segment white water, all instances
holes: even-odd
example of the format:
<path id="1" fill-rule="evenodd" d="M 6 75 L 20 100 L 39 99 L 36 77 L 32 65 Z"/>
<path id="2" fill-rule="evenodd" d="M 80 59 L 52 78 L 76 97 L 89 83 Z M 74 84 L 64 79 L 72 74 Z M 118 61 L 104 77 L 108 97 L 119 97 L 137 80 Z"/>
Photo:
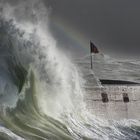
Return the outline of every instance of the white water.
<path id="1" fill-rule="evenodd" d="M 125 135 L 127 133 L 121 131 L 117 128 L 117 124 L 113 122 L 109 122 L 95 117 L 87 112 L 83 101 L 84 91 L 82 87 L 84 80 L 81 75 L 80 71 L 64 54 L 57 49 L 57 43 L 50 33 L 48 23 L 48 12 L 40 1 L 20 1 L 17 5 L 13 6 L 11 4 L 4 2 L 1 2 L 1 6 L 3 10 L 1 16 L 6 20 L 13 19 L 13 25 L 21 31 L 18 31 L 24 33 L 20 36 L 15 37 L 14 48 L 14 54 L 24 67 L 28 69 L 28 76 L 32 70 L 33 71 L 35 84 L 33 90 L 33 95 L 35 98 L 35 102 L 37 105 L 39 114 L 37 115 L 31 112 L 35 110 L 29 110 L 30 112 L 21 113 L 17 112 L 11 116 L 11 118 L 6 120 L 6 122 L 15 133 L 19 134 L 23 137 L 27 138 L 29 135 L 38 137 L 38 139 L 46 139 L 45 135 L 48 136 L 48 129 L 52 135 L 54 134 L 59 136 L 60 134 L 65 136 L 65 133 L 56 132 L 51 122 L 45 119 L 45 116 L 48 116 L 54 119 L 53 121 L 58 120 L 65 125 L 69 132 L 72 139 L 83 139 L 116 140 L 118 139 L 127 140 L 129 137 Z M 27 130 L 23 129 L 21 125 L 15 123 L 10 119 L 13 117 L 17 118 L 27 126 L 31 126 L 32 130 Z M 20 99 L 22 96 L 26 97 L 26 90 L 32 85 L 28 80 L 25 84 L 20 94 Z M 47 135 L 36 134 L 31 131 L 35 129 Z M 131 121 L 129 122 L 125 121 L 129 124 L 128 128 L 132 125 Z M 133 138 L 134 133 L 130 134 L 130 139 Z M 64 127 L 60 126 L 60 131 Z M 7 130 L 5 127 L 5 132 L 7 135 Z M 27 103 L 27 108 L 31 109 L 30 108 Z M 0 132 L 3 132 L 3 129 L 0 129 Z M 132 124 L 136 126 L 136 122 Z M 51 128 L 48 128 L 48 123 Z M 10 123 L 12 123 L 12 129 L 10 124 Z M 25 39 L 26 43 L 24 44 Z"/>
<path id="2" fill-rule="evenodd" d="M 80 108 L 84 107 L 81 103 L 83 98 L 83 94 L 81 88 L 82 79 L 79 75 L 77 69 L 64 54 L 59 51 L 56 46 L 56 42 L 53 37 L 52 37 L 48 27 L 48 22 L 47 11 L 43 4 L 38 1 L 33 2 L 29 1 L 30 2 L 24 1 L 26 2 L 21 2 L 16 6 L 11 6 L 7 4 L 4 5 L 3 12 L 4 18 L 9 20 L 12 18 L 15 26 L 24 32 L 23 38 L 30 41 L 34 42 L 34 46 L 26 46 L 29 48 L 21 48 L 19 45 L 16 49 L 16 54 L 22 62 L 22 64 L 29 63 L 30 67 L 35 73 L 36 77 L 36 81 L 37 91 L 40 94 L 36 94 L 40 111 L 44 112 L 50 116 L 52 116 L 57 119 L 61 117 L 61 114 L 68 112 L 69 113 L 75 111 L 77 112 L 80 105 Z M 31 59 L 31 63 L 27 62 Z M 27 17 L 24 15 L 28 15 Z"/>

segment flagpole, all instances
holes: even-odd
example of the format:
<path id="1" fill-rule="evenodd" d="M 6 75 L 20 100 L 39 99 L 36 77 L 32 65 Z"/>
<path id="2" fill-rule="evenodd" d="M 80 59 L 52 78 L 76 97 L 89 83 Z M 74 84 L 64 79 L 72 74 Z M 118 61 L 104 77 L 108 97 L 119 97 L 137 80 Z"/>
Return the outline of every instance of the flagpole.
<path id="1" fill-rule="evenodd" d="M 93 63 L 92 60 L 93 62 L 92 57 L 92 51 L 91 40 L 90 43 L 90 51 L 91 63 L 91 69 L 93 69 Z"/>
<path id="2" fill-rule="evenodd" d="M 91 69 L 93 69 L 93 61 L 92 52 L 91 55 Z"/>
<path id="3" fill-rule="evenodd" d="M 90 41 L 90 51 L 91 63 L 91 69 L 93 69 L 93 56 L 92 58 L 93 49 L 91 44 L 93 43 Z"/>
<path id="4" fill-rule="evenodd" d="M 91 59 L 91 69 L 93 69 L 93 54 L 99 53 L 99 51 L 95 45 L 90 41 L 90 47 Z"/>

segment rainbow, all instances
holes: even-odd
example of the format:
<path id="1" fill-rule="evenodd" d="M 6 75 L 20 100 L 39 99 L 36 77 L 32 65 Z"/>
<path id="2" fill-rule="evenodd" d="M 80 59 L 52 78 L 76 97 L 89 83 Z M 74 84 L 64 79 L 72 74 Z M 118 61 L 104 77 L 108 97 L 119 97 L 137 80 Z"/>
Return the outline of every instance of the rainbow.
<path id="1" fill-rule="evenodd" d="M 65 36 L 71 40 L 72 40 L 73 43 L 76 44 L 74 47 L 80 47 L 82 49 L 84 50 L 82 51 L 89 52 L 89 38 L 87 37 L 81 32 L 76 29 L 67 22 L 62 19 L 63 18 L 57 17 L 56 16 L 51 19 L 52 21 L 51 23 L 53 27 L 57 29 L 60 33 L 64 34 Z"/>

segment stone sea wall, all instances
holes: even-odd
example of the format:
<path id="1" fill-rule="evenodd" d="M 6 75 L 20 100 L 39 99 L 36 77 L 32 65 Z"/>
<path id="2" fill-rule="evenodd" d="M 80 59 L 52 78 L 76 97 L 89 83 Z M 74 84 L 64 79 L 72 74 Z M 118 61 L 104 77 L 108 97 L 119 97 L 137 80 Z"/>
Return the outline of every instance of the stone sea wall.
<path id="1" fill-rule="evenodd" d="M 140 86 L 138 85 L 115 85 L 104 85 L 102 89 L 98 87 L 87 88 L 86 91 L 85 96 L 85 100 L 87 108 L 91 113 L 98 117 L 110 119 L 114 119 L 118 120 L 123 119 L 140 119 Z"/>

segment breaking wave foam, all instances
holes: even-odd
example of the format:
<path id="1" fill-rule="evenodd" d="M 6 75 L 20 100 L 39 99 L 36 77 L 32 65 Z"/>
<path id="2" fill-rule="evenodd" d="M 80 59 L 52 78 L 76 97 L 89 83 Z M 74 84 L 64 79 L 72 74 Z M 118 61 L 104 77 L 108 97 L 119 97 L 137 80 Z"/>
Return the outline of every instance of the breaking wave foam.
<path id="1" fill-rule="evenodd" d="M 57 44 L 49 30 L 47 13 L 49 13 L 40 1 L 28 2 L 27 1 L 23 2 L 22 1 L 15 6 L 12 6 L 6 2 L 1 3 L 2 7 L 0 19 L 0 47 L 1 51 L 0 55 L 1 59 L 1 66 L 0 77 L 1 83 L 5 83 L 0 95 L 1 104 L 0 124 L 3 125 L 0 129 L 0 136 L 4 139 L 12 139 L 43 140 L 47 139 L 60 140 L 80 139 L 87 140 L 91 139 L 106 140 L 126 140 L 139 139 L 140 136 L 137 121 L 126 121 L 127 126 L 118 124 L 118 122 L 110 122 L 97 118 L 87 112 L 83 99 L 84 95 L 84 90 L 82 87 L 84 80 L 80 71 L 65 55 L 64 53 L 57 49 Z"/>

